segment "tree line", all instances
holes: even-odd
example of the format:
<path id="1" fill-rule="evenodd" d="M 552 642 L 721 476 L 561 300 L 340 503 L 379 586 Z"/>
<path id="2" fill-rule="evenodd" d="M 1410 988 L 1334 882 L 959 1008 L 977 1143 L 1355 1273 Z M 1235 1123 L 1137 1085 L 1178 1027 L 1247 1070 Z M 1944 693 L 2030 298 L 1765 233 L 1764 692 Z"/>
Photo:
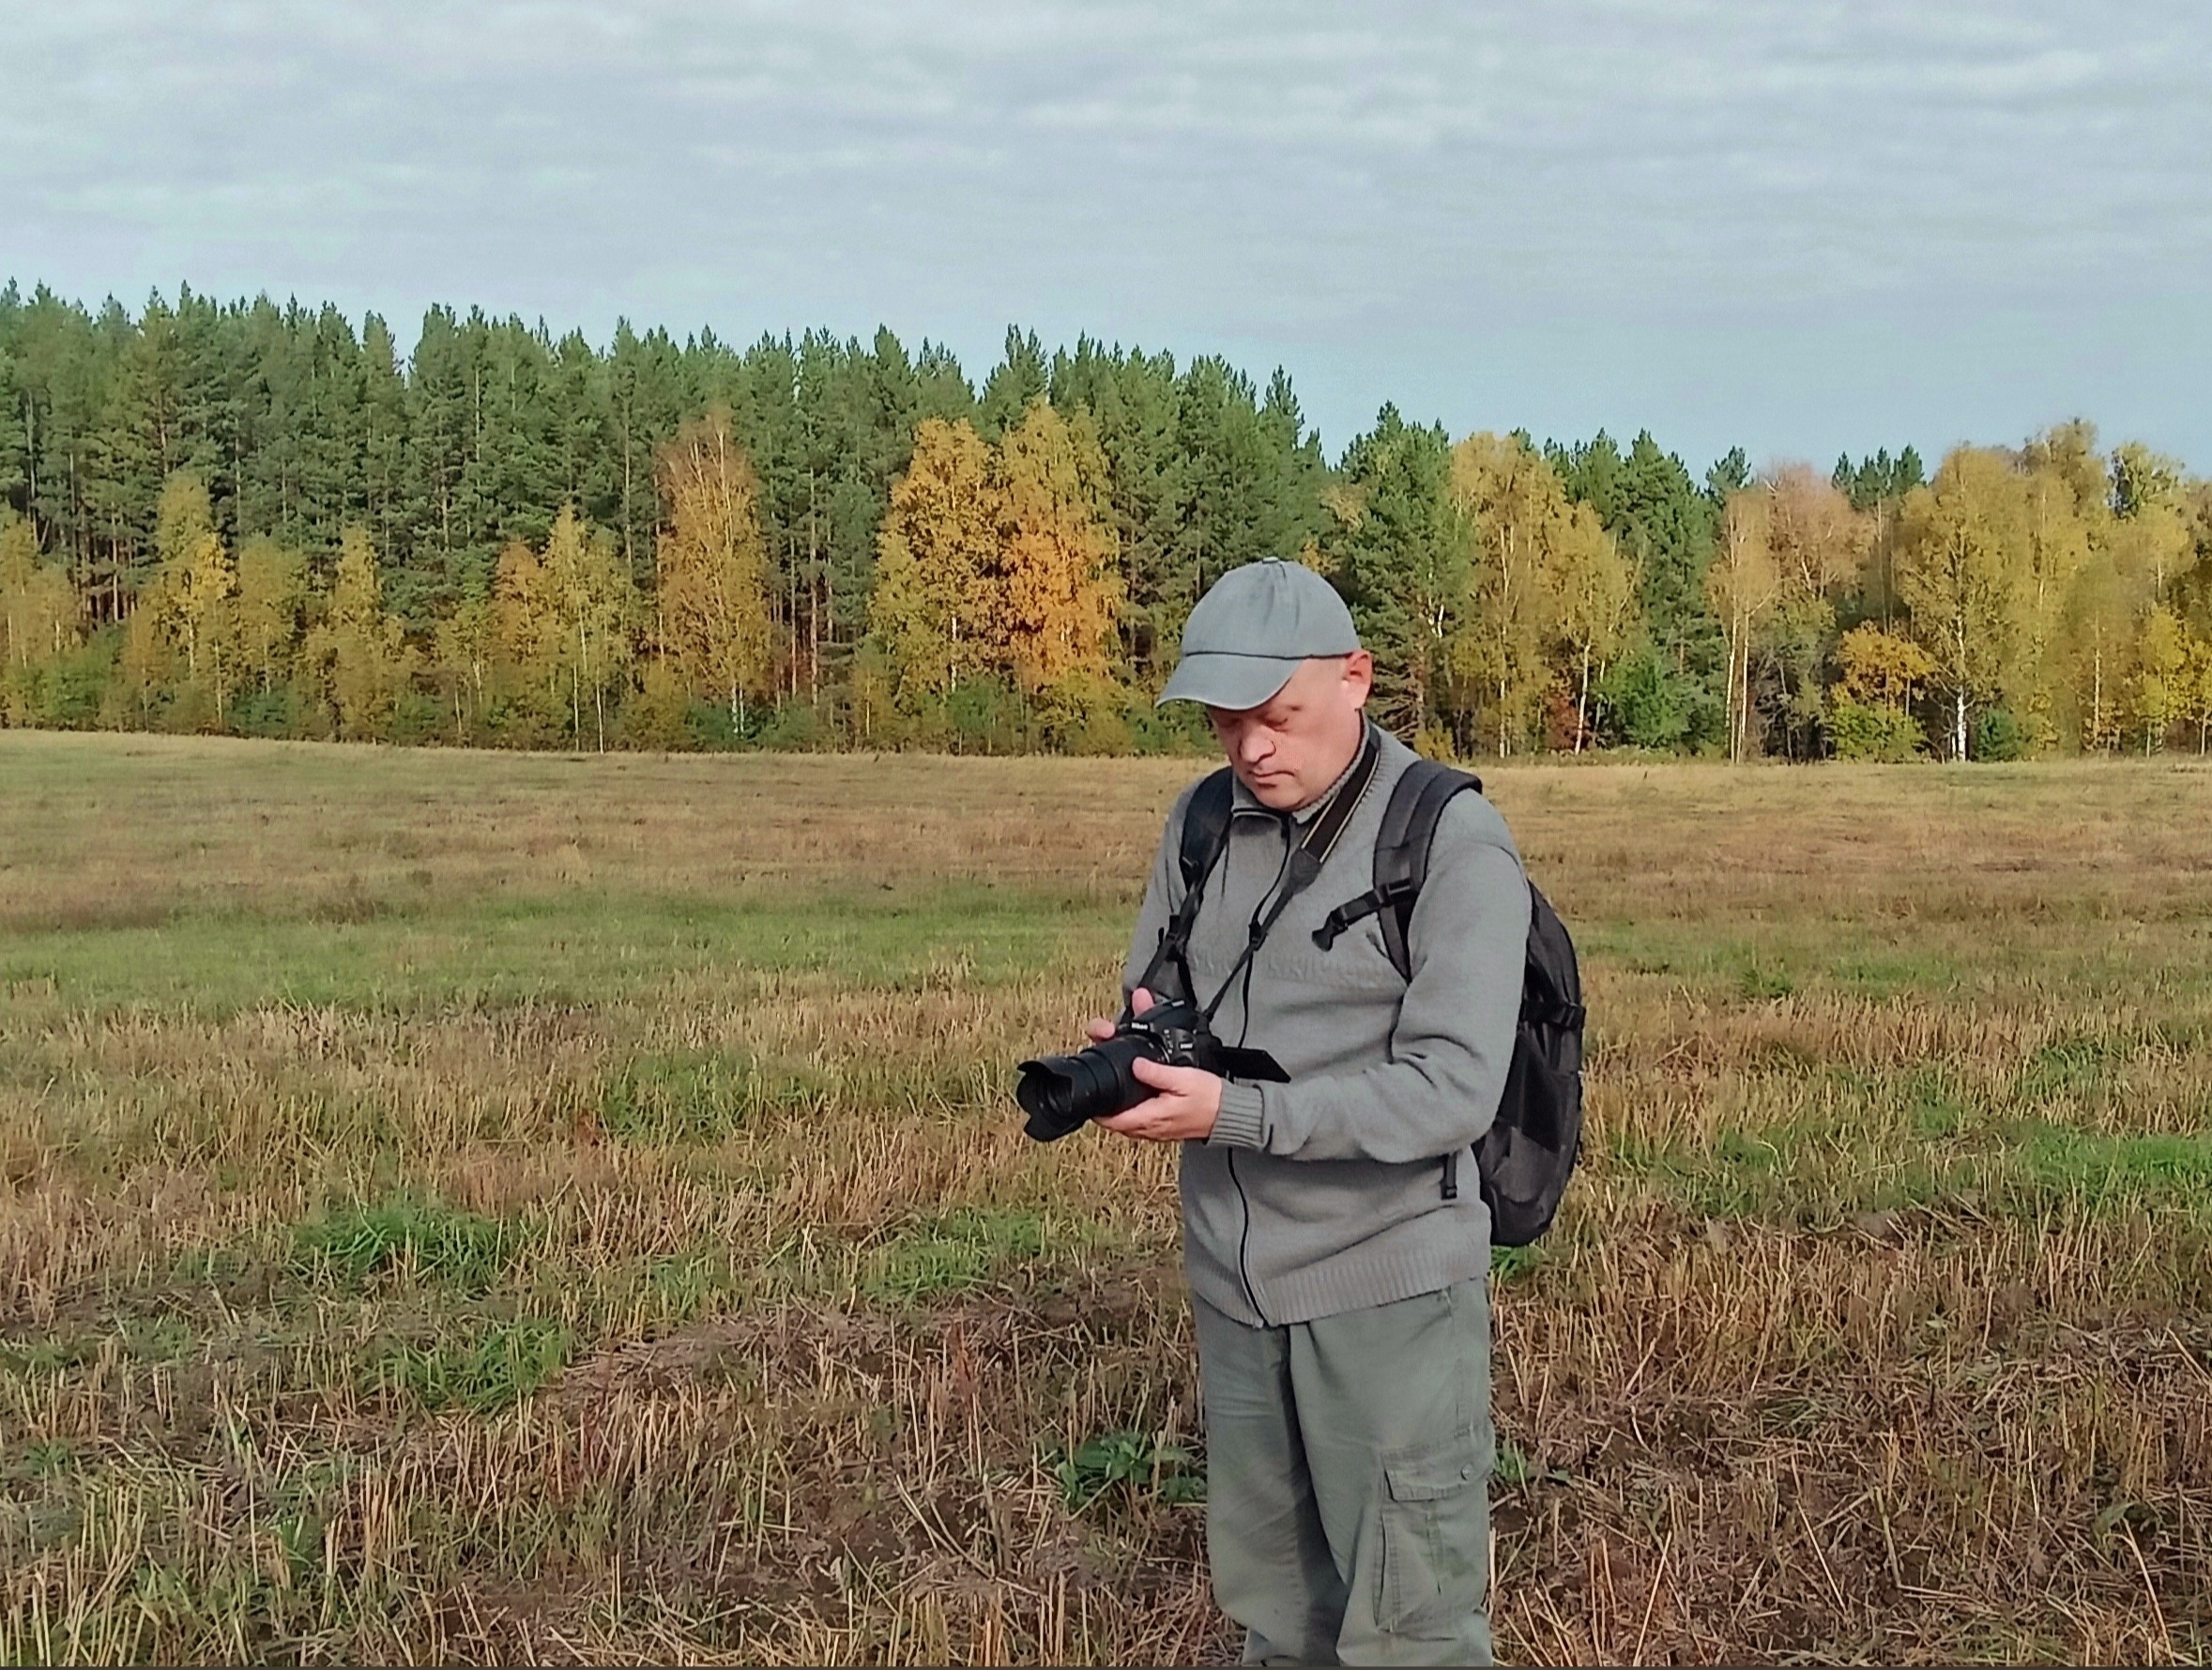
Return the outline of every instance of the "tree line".
<path id="1" fill-rule="evenodd" d="M 1198 715 L 1152 707 L 1191 605 L 1224 570 L 1267 555 L 1309 563 L 1343 591 L 1379 661 L 1379 715 L 1430 752 L 1465 756 L 1623 748 L 1730 756 L 1998 758 L 2048 751 L 2204 749 L 2212 728 L 2212 488 L 2138 443 L 2104 450 L 2087 423 L 2063 424 L 2015 448 L 1957 447 L 1930 477 L 1915 451 L 1753 470 L 1739 448 L 1699 475 L 1650 437 L 1538 443 L 1523 433 L 1452 437 L 1387 407 L 1332 461 L 1280 370 L 1262 387 L 1228 363 L 1080 342 L 1053 351 L 1018 329 L 978 386 L 942 345 L 809 333 L 733 345 L 619 326 L 605 348 L 519 321 L 433 308 L 406 355 L 380 317 L 194 294 L 97 309 L 11 283 L 0 293 L 0 718 L 9 724 L 553 747 L 894 747 L 1107 752 L 1202 746 Z"/>

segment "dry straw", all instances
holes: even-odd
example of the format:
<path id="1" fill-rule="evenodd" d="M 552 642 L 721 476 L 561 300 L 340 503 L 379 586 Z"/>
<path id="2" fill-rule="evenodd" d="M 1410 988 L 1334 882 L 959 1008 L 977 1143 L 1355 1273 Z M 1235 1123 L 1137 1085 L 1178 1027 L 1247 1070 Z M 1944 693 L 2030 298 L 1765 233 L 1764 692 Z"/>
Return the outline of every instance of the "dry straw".
<path id="1" fill-rule="evenodd" d="M 1183 1500 L 1201 1452 L 1167 1157 L 1098 1140 L 1029 1147 L 1005 1100 L 1006 1066 L 1106 1001 L 1134 891 L 1185 763 L 891 758 L 558 759 L 8 734 L 0 743 L 0 1650 L 8 1661 L 1186 1662 L 1234 1655 L 1205 1589 L 1198 1510 Z M 2075 766 L 1976 771 L 1513 770 L 1493 785 L 1537 872 L 1584 942 L 1594 1020 L 1589 1162 L 1554 1239 L 1500 1278 L 1497 1630 L 1506 1655 L 1541 1662 L 2200 1660 L 2212 1651 L 2212 981 L 2206 974 L 2212 773 Z"/>

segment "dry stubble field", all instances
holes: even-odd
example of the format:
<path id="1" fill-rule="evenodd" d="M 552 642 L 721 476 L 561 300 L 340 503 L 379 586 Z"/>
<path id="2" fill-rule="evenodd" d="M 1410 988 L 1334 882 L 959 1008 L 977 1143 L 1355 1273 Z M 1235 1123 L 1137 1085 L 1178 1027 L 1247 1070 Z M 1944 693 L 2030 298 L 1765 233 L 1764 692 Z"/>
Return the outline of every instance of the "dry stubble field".
<path id="1" fill-rule="evenodd" d="M 1103 1004 L 1162 811 L 1191 762 L 518 757 L 0 733 L 0 1659 L 1182 1662 L 1234 1653 L 1204 1586 L 1193 1379 L 1167 1157 L 1093 1139 L 1030 1147 L 1005 1097 L 1009 1064 Z M 1499 1268 L 1498 1639 L 1520 1660 L 2204 1660 L 2212 1630 L 2212 774 L 2180 766 L 1976 769 L 1532 768 L 1497 773 L 1492 790 L 1583 945 L 1594 1025 L 1587 1169 L 1551 1241 Z"/>

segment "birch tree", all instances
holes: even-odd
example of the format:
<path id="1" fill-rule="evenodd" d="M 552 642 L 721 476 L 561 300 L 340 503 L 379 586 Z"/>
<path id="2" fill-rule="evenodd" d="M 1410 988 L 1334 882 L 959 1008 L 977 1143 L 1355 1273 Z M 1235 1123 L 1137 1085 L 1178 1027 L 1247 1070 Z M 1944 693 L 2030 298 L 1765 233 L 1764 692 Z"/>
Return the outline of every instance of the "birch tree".
<path id="1" fill-rule="evenodd" d="M 435 650 L 440 682 L 450 696 L 456 743 L 466 743 L 473 727 L 482 722 L 488 704 L 490 679 L 500 651 L 495 605 L 488 597 L 465 598 L 437 623 Z"/>
<path id="2" fill-rule="evenodd" d="M 2183 623 L 2174 611 L 2161 605 L 2146 614 L 2135 646 L 2128 695 L 2131 720 L 2142 740 L 2143 753 L 2147 756 L 2162 748 L 2167 732 L 2189 712 L 2190 647 Z"/>
<path id="3" fill-rule="evenodd" d="M 1070 421 L 1041 399 L 1034 402 L 1000 444 L 992 478 L 999 524 L 996 593 L 1002 599 L 1001 629 L 1005 662 L 1022 689 L 1033 695 L 1077 674 L 1110 678 L 1108 656 L 1122 590 L 1114 568 L 1115 541 L 1103 516 L 1107 505 L 1105 460 L 1087 413 Z"/>
<path id="4" fill-rule="evenodd" d="M 723 703 L 741 731 L 749 697 L 766 698 L 775 688 L 775 633 L 769 594 L 770 571 L 758 516 L 759 489 L 751 464 L 731 436 L 727 413 L 718 409 L 685 426 L 662 454 L 662 494 L 668 520 L 659 541 L 655 602 L 660 650 L 689 694 Z"/>
<path id="5" fill-rule="evenodd" d="M 1520 437 L 1480 433 L 1460 441 L 1451 454 L 1450 492 L 1453 508 L 1471 534 L 1464 629 L 1455 660 L 1481 687 L 1494 725 L 1493 745 L 1502 758 L 1533 742 L 1539 731 L 1544 696 L 1554 676 L 1547 654 L 1557 627 L 1554 573 L 1563 534 L 1570 523 L 1564 493 L 1548 463 Z"/>
<path id="6" fill-rule="evenodd" d="M 299 641 L 302 615 L 308 596 L 306 564 L 299 552 L 263 536 L 247 541 L 237 558 L 236 592 L 232 609 L 232 635 L 244 671 L 257 678 L 261 690 L 267 692 L 290 675 L 292 659 Z"/>
<path id="7" fill-rule="evenodd" d="M 77 596 L 62 568 L 41 562 L 35 530 L 28 520 L 0 507 L 0 719 L 19 723 L 37 711 L 35 697 L 39 675 L 79 645 L 82 615 Z"/>
<path id="8" fill-rule="evenodd" d="M 1781 588 L 1771 544 L 1771 498 L 1763 489 L 1754 484 L 1731 494 L 1724 507 L 1719 543 L 1703 580 L 1708 602 L 1722 624 L 1727 648 L 1726 709 L 1730 758 L 1740 762 L 1750 745 L 1752 712 L 1750 666 L 1755 636 L 1778 601 Z"/>
<path id="9" fill-rule="evenodd" d="M 2191 633 L 2188 640 L 2183 674 L 2181 716 L 2196 728 L 2199 757 L 2206 754 L 2208 736 L 2212 736 L 2212 639 Z"/>
<path id="10" fill-rule="evenodd" d="M 585 523 L 572 505 L 563 507 L 550 530 L 542 560 L 541 655 L 568 697 L 572 735 L 580 745 L 586 733 L 586 713 L 590 712 L 597 749 L 606 749 L 608 701 L 627 675 L 633 657 L 637 603 L 630 572 L 611 536 Z"/>
<path id="11" fill-rule="evenodd" d="M 81 610 L 64 570 L 40 561 L 35 530 L 29 521 L 9 511 L 0 508 L 0 666 L 24 673 L 43 667 L 76 647 L 80 636 Z"/>
<path id="12" fill-rule="evenodd" d="M 403 622 L 384 609 L 382 578 L 369 530 L 357 525 L 344 531 L 322 621 L 309 635 L 305 651 L 337 712 L 342 735 L 354 740 L 382 740 L 388 733 L 393 711 L 413 672 L 413 657 L 405 642 Z"/>
<path id="13" fill-rule="evenodd" d="M 992 485 L 991 450 L 968 422 L 930 419 L 919 424 L 909 467 L 893 484 L 878 541 L 878 562 L 869 612 L 869 629 L 889 658 L 901 699 L 948 693 L 965 679 L 993 668 L 999 605 L 995 579 L 999 558 L 998 506 Z"/>
<path id="14" fill-rule="evenodd" d="M 2018 645 L 2022 593 L 2021 559 L 2027 546 L 2026 498 L 2021 479 L 2003 453 L 1963 446 L 1947 456 L 1931 485 L 1908 495 L 1900 514 L 1898 585 L 1916 636 L 1937 663 L 1936 678 L 1951 699 L 1950 757 L 1967 758 L 1972 714 L 1999 692 Z"/>
<path id="15" fill-rule="evenodd" d="M 1639 575 L 1590 506 L 1563 504 L 1563 516 L 1556 524 L 1556 547 L 1548 572 L 1553 597 L 1553 621 L 1576 690 L 1576 724 L 1573 750 L 1579 754 L 1592 732 L 1591 703 L 1594 679 L 1600 678 L 1625 643 L 1634 617 Z"/>

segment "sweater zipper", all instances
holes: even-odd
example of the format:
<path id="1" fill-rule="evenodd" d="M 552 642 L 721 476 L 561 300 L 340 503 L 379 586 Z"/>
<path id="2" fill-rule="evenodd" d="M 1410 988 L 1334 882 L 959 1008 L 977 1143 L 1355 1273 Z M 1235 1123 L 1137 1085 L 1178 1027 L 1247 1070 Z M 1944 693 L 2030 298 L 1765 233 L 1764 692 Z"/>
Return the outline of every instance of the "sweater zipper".
<path id="1" fill-rule="evenodd" d="M 1247 1302 L 1262 1326 L 1269 1325 L 1262 1310 L 1259 1304 L 1249 1270 L 1248 1250 L 1252 1214 L 1248 1200 L 1237 1170 L 1234 1149 L 1228 1149 L 1226 1155 L 1229 1175 L 1238 1194 L 1242 1215 L 1239 1251 L 1239 1268 L 1240 1278 Z"/>
<path id="2" fill-rule="evenodd" d="M 1248 1304 L 1262 1326 L 1270 1325 L 1258 1300 L 1249 1267 L 1249 1243 L 1252 1221 L 1251 1204 L 1237 1169 L 1235 1149 L 1226 1151 L 1228 1173 L 1238 1195 L 1242 1218 L 1239 1243 L 1239 1276 Z M 1281 886 L 1294 844 L 1291 819 L 1287 815 L 1278 815 L 1284 840 L 1284 870 L 1278 872 L 1275 886 Z M 1247 962 L 1244 997 L 1240 1028 L 1240 1043 L 1248 1035 L 1250 966 Z M 1271 888 L 1255 910 L 1255 923 L 1274 888 Z"/>

